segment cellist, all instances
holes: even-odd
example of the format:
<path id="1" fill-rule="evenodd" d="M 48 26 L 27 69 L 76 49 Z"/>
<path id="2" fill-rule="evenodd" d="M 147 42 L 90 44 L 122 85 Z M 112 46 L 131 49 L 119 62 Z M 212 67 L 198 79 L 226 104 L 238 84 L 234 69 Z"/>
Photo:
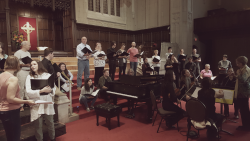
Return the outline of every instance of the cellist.
<path id="1" fill-rule="evenodd" d="M 181 94 L 180 95 L 182 96 L 191 88 L 195 81 L 197 81 L 197 79 L 193 76 L 190 74 L 189 70 L 185 69 L 181 72 L 181 79 L 180 86 L 184 88 L 181 90 Z M 191 78 L 194 78 L 194 82 L 193 82 L 192 83 Z"/>

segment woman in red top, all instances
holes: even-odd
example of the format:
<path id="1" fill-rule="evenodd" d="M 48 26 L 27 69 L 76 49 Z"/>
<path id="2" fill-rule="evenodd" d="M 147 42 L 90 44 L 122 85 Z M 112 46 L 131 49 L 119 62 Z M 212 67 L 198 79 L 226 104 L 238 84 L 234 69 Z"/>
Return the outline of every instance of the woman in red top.
<path id="1" fill-rule="evenodd" d="M 8 141 L 19 141 L 20 139 L 20 132 L 21 128 L 20 123 L 20 110 L 21 104 L 25 104 L 34 105 L 34 101 L 30 100 L 24 100 L 20 99 L 20 95 L 19 94 L 20 88 L 18 84 L 18 79 L 15 75 L 20 70 L 20 66 L 18 58 L 14 56 L 9 56 L 6 60 L 4 68 L 5 72 L 1 73 L 0 76 L 0 120 L 1 120 L 5 130 L 6 136 Z"/>
<path id="2" fill-rule="evenodd" d="M 126 52 L 130 54 L 130 59 L 129 57 L 130 63 L 130 69 L 131 67 L 134 71 L 134 76 L 136 76 L 136 72 L 138 64 L 138 58 L 137 57 L 133 57 L 137 54 L 138 54 L 138 50 L 139 49 L 135 48 L 136 44 L 135 42 L 132 42 L 131 46 L 133 46 Z"/>

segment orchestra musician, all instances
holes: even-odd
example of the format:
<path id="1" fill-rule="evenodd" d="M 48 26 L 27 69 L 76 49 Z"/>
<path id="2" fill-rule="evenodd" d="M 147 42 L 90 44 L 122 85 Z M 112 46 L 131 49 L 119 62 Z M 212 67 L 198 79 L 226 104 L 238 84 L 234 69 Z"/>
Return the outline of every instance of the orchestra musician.
<path id="1" fill-rule="evenodd" d="M 227 72 L 227 75 L 223 80 L 221 85 L 224 86 L 228 87 L 233 88 L 235 87 L 236 79 L 236 77 L 235 77 L 233 68 L 229 68 Z M 234 101 L 234 111 L 235 109 L 234 115 L 237 120 L 239 118 L 238 113 L 238 108 L 239 110 L 238 106 L 237 99 L 234 98 L 233 103 Z M 224 114 L 227 118 L 229 115 L 229 108 L 228 104 L 224 104 Z"/>
<path id="2" fill-rule="evenodd" d="M 200 73 L 200 78 L 203 79 L 205 77 L 209 77 L 209 78 L 213 77 L 212 71 L 210 70 L 210 66 L 211 65 L 207 64 L 205 65 L 205 69 L 203 69 Z"/>
<path id="3" fill-rule="evenodd" d="M 207 117 L 212 119 L 215 123 L 217 127 L 221 127 L 224 117 L 224 116 L 215 112 L 216 107 L 215 106 L 215 98 L 223 98 L 224 96 L 224 94 L 222 90 L 219 90 L 219 92 L 215 92 L 214 88 L 213 90 L 212 87 L 211 78 L 209 77 L 204 77 L 201 82 L 202 89 L 198 91 L 198 100 L 200 100 L 206 107 L 207 114 L 206 112 Z M 208 138 L 219 138 L 221 137 L 217 136 L 217 132 L 215 128 L 212 126 L 208 126 L 207 135 Z"/>
<path id="4" fill-rule="evenodd" d="M 179 72 L 178 61 L 175 56 L 176 55 L 172 54 L 168 56 L 170 57 L 169 58 L 166 62 L 165 67 L 166 72 L 169 70 L 173 70 L 175 74 L 176 77 L 175 82 L 177 88 L 179 88 Z M 177 65 L 174 65 L 175 64 Z"/>
<path id="5" fill-rule="evenodd" d="M 175 74 L 173 70 L 170 70 L 166 72 L 165 77 L 164 83 L 162 85 L 162 94 L 163 98 L 162 105 L 163 109 L 167 111 L 172 111 L 176 112 L 175 114 L 171 116 L 166 119 L 166 126 L 170 128 L 185 116 L 186 112 L 182 109 L 173 103 L 177 102 L 179 105 L 180 101 L 177 97 L 175 93 L 176 86 L 175 85 L 174 81 L 176 77 L 175 78 Z M 190 97 L 186 95 L 186 99 L 189 99 Z"/>
<path id="6" fill-rule="evenodd" d="M 61 70 L 67 77 L 67 78 L 64 76 L 65 75 L 60 75 L 60 83 L 61 87 L 65 82 L 67 85 L 70 85 L 70 81 L 74 80 L 73 79 L 73 75 L 67 68 L 65 63 L 61 63 L 60 62 L 59 67 Z M 61 91 L 63 91 L 62 88 Z M 67 79 L 68 78 L 69 78 L 69 80 Z"/>
<path id="7" fill-rule="evenodd" d="M 191 75 L 189 70 L 185 69 L 184 69 L 181 74 L 181 76 L 180 87 L 182 88 L 181 92 L 181 96 L 185 94 L 192 86 L 193 85 L 195 84 L 191 81 L 192 80 L 190 79 L 195 77 Z M 195 80 L 196 82 L 196 79 Z"/>

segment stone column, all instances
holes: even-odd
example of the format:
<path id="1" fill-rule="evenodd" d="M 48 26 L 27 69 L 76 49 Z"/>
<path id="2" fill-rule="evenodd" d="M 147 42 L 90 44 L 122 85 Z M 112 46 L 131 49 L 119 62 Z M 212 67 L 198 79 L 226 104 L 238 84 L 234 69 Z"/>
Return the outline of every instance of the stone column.
<path id="1" fill-rule="evenodd" d="M 185 53 L 190 55 L 192 50 L 193 29 L 193 0 L 171 0 L 170 3 L 170 39 L 171 43 L 175 43 L 180 47 L 177 49 L 173 49 L 175 50 L 174 54 L 179 53 L 179 49 L 184 49 Z"/>
<path id="2" fill-rule="evenodd" d="M 70 102 L 66 94 L 62 93 L 58 94 L 56 94 L 54 100 L 55 104 L 54 102 L 55 112 L 56 112 L 55 117 L 59 122 L 64 123 L 68 123 L 69 121 L 69 104 Z"/>

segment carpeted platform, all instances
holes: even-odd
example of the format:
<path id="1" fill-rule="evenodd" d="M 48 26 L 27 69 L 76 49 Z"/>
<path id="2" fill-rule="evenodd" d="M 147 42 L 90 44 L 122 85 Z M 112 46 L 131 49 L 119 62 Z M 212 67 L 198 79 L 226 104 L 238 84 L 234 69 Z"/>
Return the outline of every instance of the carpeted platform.
<path id="1" fill-rule="evenodd" d="M 117 125 L 117 121 L 116 117 L 111 120 L 111 130 L 109 131 L 106 123 L 104 118 L 100 117 L 99 122 L 100 126 L 96 126 L 96 117 L 94 113 L 91 114 L 87 117 L 83 119 L 73 122 L 66 124 L 67 134 L 61 136 L 57 138 L 57 141 L 118 141 L 154 141 L 158 140 L 171 141 L 185 141 L 187 136 L 180 135 L 182 134 L 176 130 L 178 129 L 174 129 L 168 130 L 163 122 L 158 134 L 156 132 L 160 121 L 160 117 L 159 115 L 153 127 L 151 123 L 147 123 L 145 119 L 146 111 L 145 106 L 141 106 L 135 109 L 135 113 L 136 117 L 133 119 L 129 119 L 124 117 L 126 113 L 127 108 L 123 108 L 120 119 L 121 125 L 119 128 Z M 227 120 L 223 125 L 223 129 L 228 131 L 234 134 L 234 136 L 222 132 L 219 134 L 223 137 L 219 141 L 249 141 L 250 137 L 250 132 L 237 131 L 236 128 L 241 125 L 241 119 L 237 119 L 238 123 L 234 123 Z M 206 141 L 206 130 L 202 130 L 200 133 L 200 138 L 196 139 L 189 139 L 189 141 Z M 187 131 L 187 124 L 186 119 L 182 119 L 179 123 L 180 131 Z M 233 105 L 230 105 L 230 118 L 233 118 L 233 112 L 234 110 Z M 220 104 L 216 104 L 218 114 L 220 109 Z M 182 102 L 182 107 L 185 108 L 185 102 Z M 185 132 L 181 133 L 185 135 Z"/>

